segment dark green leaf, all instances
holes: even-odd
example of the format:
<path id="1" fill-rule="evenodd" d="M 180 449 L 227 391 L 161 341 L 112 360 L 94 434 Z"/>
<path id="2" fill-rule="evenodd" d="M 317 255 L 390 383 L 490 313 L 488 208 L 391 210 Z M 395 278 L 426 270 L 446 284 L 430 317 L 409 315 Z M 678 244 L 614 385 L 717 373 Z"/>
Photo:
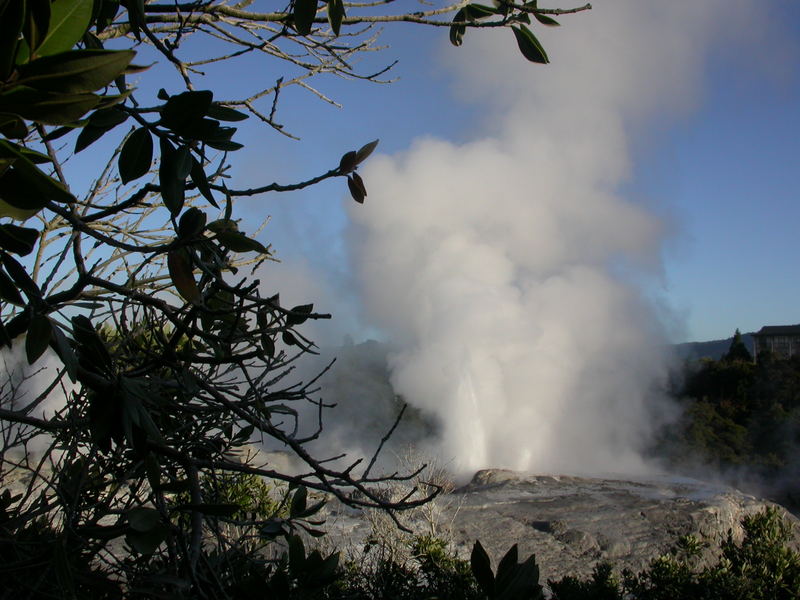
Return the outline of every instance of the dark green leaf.
<path id="1" fill-rule="evenodd" d="M 81 38 L 89 26 L 92 14 L 93 0 L 54 0 L 51 4 L 51 10 L 50 21 L 48 30 L 36 52 L 37 56 L 47 56 L 71 49 Z"/>
<path id="2" fill-rule="evenodd" d="M 315 538 L 319 538 L 326 535 L 325 531 L 318 530 L 308 527 L 301 523 L 300 522 L 300 527 L 302 527 L 306 533 Z"/>
<path id="3" fill-rule="evenodd" d="M 145 507 L 136 507 L 129 510 L 127 514 L 127 519 L 130 526 L 133 530 L 141 532 L 146 532 L 155 528 L 161 520 L 161 515 L 156 509 Z"/>
<path id="4" fill-rule="evenodd" d="M 115 127 L 127 120 L 128 116 L 126 112 L 115 107 L 115 108 L 100 109 L 93 112 L 89 117 L 88 121 L 91 126 L 103 128 L 110 128 Z"/>
<path id="5" fill-rule="evenodd" d="M 500 562 L 497 569 L 497 580 L 499 586 L 502 580 L 507 579 L 512 571 L 518 566 L 518 545 L 514 544 L 507 552 Z"/>
<path id="6" fill-rule="evenodd" d="M 71 302 L 71 306 L 85 309 L 90 310 L 95 310 L 105 306 L 105 303 L 99 302 L 86 302 L 79 301 L 75 302 Z"/>
<path id="7" fill-rule="evenodd" d="M 237 231 L 224 231 L 217 233 L 216 238 L 219 242 L 234 252 L 245 252 L 256 251 L 265 254 L 269 254 L 269 249 L 264 246 L 259 242 Z"/>
<path id="8" fill-rule="evenodd" d="M 50 0 L 27 0 L 27 6 L 29 13 L 29 17 L 23 29 L 23 34 L 30 50 L 35 53 L 49 28 L 50 16 Z"/>
<path id="9" fill-rule="evenodd" d="M 76 382 L 77 378 L 77 359 L 71 346 L 67 338 L 56 323 L 52 323 L 52 327 L 51 346 L 61 360 L 65 367 L 68 375 L 72 382 Z"/>
<path id="10" fill-rule="evenodd" d="M 110 451 L 113 438 L 118 444 L 121 437 L 119 406 L 114 397 L 99 394 L 89 388 L 87 395 L 89 402 L 88 416 L 89 420 L 89 432 L 93 443 L 101 450 L 106 453 Z"/>
<path id="11" fill-rule="evenodd" d="M 20 76 L 19 85 L 24 85 L 38 90 L 72 94 L 96 91 L 111 83 L 128 65 L 136 54 L 133 50 L 98 50 L 86 49 L 65 52 L 38 59 L 27 64 L 19 69 Z"/>
<path id="12" fill-rule="evenodd" d="M 101 96 L 99 102 L 98 100 L 97 108 L 108 108 L 114 106 L 123 102 L 133 93 L 133 89 L 128 89 L 116 95 L 105 95 Z"/>
<path id="13" fill-rule="evenodd" d="M 495 592 L 497 600 L 516 600 L 520 598 L 524 598 L 534 600 L 542 600 L 543 596 L 541 587 L 538 582 L 539 580 L 539 569 L 535 562 L 535 556 L 531 555 L 525 562 L 510 568 L 505 572 L 502 582 L 498 571 L 498 576 L 495 587 Z"/>
<path id="14" fill-rule="evenodd" d="M 349 151 L 343 155 L 340 160 L 339 169 L 342 174 L 345 174 L 351 172 L 355 169 L 358 164 L 358 157 L 356 151 Z"/>
<path id="15" fill-rule="evenodd" d="M 328 14 L 328 20 L 334 35 L 339 36 L 342 22 L 345 16 L 345 9 L 343 0 L 327 0 Z"/>
<path id="16" fill-rule="evenodd" d="M 116 108 L 96 110 L 89 118 L 89 122 L 80 133 L 76 142 L 74 152 L 80 152 L 116 126 L 127 120 L 128 114 Z"/>
<path id="17" fill-rule="evenodd" d="M 192 166 L 190 174 L 192 181 L 200 192 L 209 202 L 214 207 L 219 208 L 213 196 L 204 170 L 202 164 L 192 155 Z"/>
<path id="18" fill-rule="evenodd" d="M 189 253 L 185 248 L 177 248 L 169 252 L 167 258 L 169 273 L 175 287 L 181 296 L 187 301 L 193 304 L 198 305 L 202 303 L 202 296 L 194 278 L 192 265 Z"/>
<path id="19" fill-rule="evenodd" d="M 39 233 L 36 229 L 21 227 L 11 224 L 2 224 L 0 227 L 0 246 L 7 251 L 23 256 L 31 253 L 39 237 Z"/>
<path id="20" fill-rule="evenodd" d="M 27 63 L 30 59 L 30 53 L 27 42 L 24 38 L 18 40 L 16 48 L 15 65 L 21 65 Z"/>
<path id="21" fill-rule="evenodd" d="M 533 13 L 535 18 L 542 24 L 548 26 L 561 26 L 558 22 L 552 18 L 546 15 L 537 13 Z"/>
<path id="22" fill-rule="evenodd" d="M 100 97 L 92 93 L 66 94 L 47 92 L 23 86 L 17 86 L 8 91 L 0 93 L 0 112 L 16 114 L 26 119 L 49 125 L 67 125 L 77 120 L 100 103 Z"/>
<path id="23" fill-rule="evenodd" d="M 149 131 L 146 127 L 142 127 L 133 131 L 126 140 L 121 150 L 118 162 L 119 172 L 123 185 L 146 174 L 151 167 L 153 154 L 153 144 L 152 137 Z"/>
<path id="24" fill-rule="evenodd" d="M 186 512 L 197 511 L 208 516 L 227 517 L 231 517 L 242 509 L 241 505 L 233 503 L 221 503 L 217 504 L 203 503 L 185 503 L 174 507 L 174 511 Z"/>
<path id="25" fill-rule="evenodd" d="M 204 230 L 206 224 L 207 218 L 205 213 L 196 207 L 191 207 L 181 215 L 178 226 L 178 235 L 180 239 L 190 239 L 196 236 Z"/>
<path id="26" fill-rule="evenodd" d="M 79 360 L 83 367 L 98 372 L 110 372 L 112 365 L 112 360 L 105 345 L 89 319 L 82 315 L 77 315 L 71 318 L 73 335 L 78 347 Z"/>
<path id="27" fill-rule="evenodd" d="M 227 231 L 231 231 L 238 232 L 238 227 L 237 222 L 229 219 L 219 219 L 208 223 L 207 228 L 215 233 L 219 233 Z"/>
<path id="28" fill-rule="evenodd" d="M 218 121 L 211 119 L 203 119 L 196 124 L 196 130 L 191 134 L 191 138 L 200 140 L 209 144 L 214 143 L 219 144 L 234 143 L 229 141 L 238 129 L 231 127 L 221 127 Z"/>
<path id="29" fill-rule="evenodd" d="M 44 207 L 48 201 L 47 197 L 40 195 L 35 188 L 31 185 L 32 179 L 19 169 L 16 163 L 8 169 L 0 179 L 0 198 L 11 206 L 21 209 L 28 210 L 38 210 Z"/>
<path id="30" fill-rule="evenodd" d="M 202 91 L 189 91 L 170 97 L 164 106 L 161 111 L 161 122 L 166 127 L 176 129 L 180 129 L 193 121 L 198 120 L 205 116 L 210 109 L 213 98 L 213 92 L 206 90 Z"/>
<path id="31" fill-rule="evenodd" d="M 231 136 L 235 132 L 235 128 L 226 128 L 220 127 L 219 121 L 207 118 L 201 118 L 191 122 L 188 127 L 180 129 L 184 138 L 205 141 L 228 141 Z"/>
<path id="32" fill-rule="evenodd" d="M 453 24 L 450 28 L 449 38 L 451 43 L 455 46 L 460 46 L 463 42 L 463 37 L 466 31 L 466 26 L 462 25 L 457 25 Z M 463 23 L 466 19 L 466 14 L 464 9 L 462 8 L 454 15 L 453 23 Z"/>
<path id="33" fill-rule="evenodd" d="M 266 409 L 267 415 L 280 414 L 288 415 L 296 417 L 298 414 L 296 410 L 283 404 L 270 404 Z"/>
<path id="34" fill-rule="evenodd" d="M 145 17 L 145 10 L 144 8 L 145 0 L 128 0 L 126 5 L 127 7 L 131 31 L 136 39 L 141 40 L 139 31 L 146 26 Z"/>
<path id="35" fill-rule="evenodd" d="M 286 322 L 288 326 L 292 326 L 299 325 L 305 322 L 310 314 L 313 312 L 313 304 L 306 304 L 293 307 L 287 316 L 287 320 Z"/>
<path id="36" fill-rule="evenodd" d="M 18 0 L 12 0 L 0 5 L 0 80 L 5 81 L 8 77 L 14 67 L 19 37 L 24 25 L 25 15 L 25 2 Z"/>
<path id="37" fill-rule="evenodd" d="M 273 340 L 269 334 L 261 332 L 260 336 L 260 340 L 262 348 L 265 354 L 270 358 L 274 358 L 275 354 L 275 344 Z"/>
<path id="38" fill-rule="evenodd" d="M 359 149 L 356 153 L 355 161 L 356 165 L 360 164 L 370 156 L 379 143 L 379 138 L 366 144 Z"/>
<path id="39" fill-rule="evenodd" d="M 254 425 L 249 425 L 242 428 L 236 435 L 234 439 L 237 441 L 241 441 L 248 442 L 253 433 L 255 429 Z"/>
<path id="40" fill-rule="evenodd" d="M 28 153 L 20 147 L 4 140 L 0 140 L 0 159 L 14 159 L 13 169 L 8 169 L 0 180 L 0 196 L 6 193 L 16 198 L 26 194 L 38 196 L 35 202 L 29 200 L 25 201 L 26 205 L 33 204 L 40 205 L 42 201 L 51 200 L 65 203 L 74 202 L 75 198 L 66 189 L 62 184 L 39 170 L 30 158 Z M 16 175 L 6 182 L 6 177 L 15 171 Z M 21 190 L 17 188 L 18 184 L 24 186 Z"/>
<path id="41" fill-rule="evenodd" d="M 135 74 L 143 72 L 151 68 L 155 63 L 152 63 L 148 65 L 139 65 L 131 63 L 125 68 L 124 74 Z"/>
<path id="42" fill-rule="evenodd" d="M 5 272 L 0 271 L 0 297 L 7 302 L 20 306 L 24 306 L 25 303 L 15 283 L 8 276 Z"/>
<path id="43" fill-rule="evenodd" d="M 220 140 L 222 141 L 208 141 L 207 144 L 210 147 L 218 150 L 227 152 L 234 151 L 238 150 L 244 147 L 242 144 L 236 142 L 228 141 Z"/>
<path id="44" fill-rule="evenodd" d="M 222 121 L 232 122 L 245 120 L 249 117 L 248 115 L 226 106 L 220 105 L 222 104 L 213 103 L 207 112 L 207 116 Z"/>
<path id="45" fill-rule="evenodd" d="M 286 345 L 290 346 L 299 345 L 298 341 L 292 333 L 288 331 L 282 331 L 282 340 Z"/>
<path id="46" fill-rule="evenodd" d="M 317 0 L 294 0 L 293 15 L 293 21 L 296 29 L 299 34 L 304 36 L 309 34 L 317 11 Z"/>
<path id="47" fill-rule="evenodd" d="M 327 502 L 324 499 L 320 501 L 302 511 L 299 512 L 294 516 L 295 518 L 304 519 L 312 516 L 319 512 L 324 506 Z"/>
<path id="48" fill-rule="evenodd" d="M 25 346 L 26 356 L 29 364 L 34 364 L 39 357 L 43 354 L 50 344 L 52 332 L 52 325 L 49 319 L 44 315 L 37 314 L 32 317 L 25 339 Z"/>
<path id="49" fill-rule="evenodd" d="M 304 574 L 305 568 L 305 548 L 301 537 L 297 535 L 292 535 L 289 539 L 288 544 L 289 548 L 288 549 L 289 569 L 291 574 L 296 578 L 297 578 Z"/>
<path id="50" fill-rule="evenodd" d="M 188 145 L 182 145 L 177 148 L 174 156 L 176 175 L 184 182 L 191 172 L 192 162 L 192 157 L 190 149 Z"/>
<path id="51" fill-rule="evenodd" d="M 0 115 L 0 135 L 13 139 L 22 139 L 26 137 L 28 133 L 28 129 L 22 119 L 16 115 L 4 113 Z"/>
<path id="52" fill-rule="evenodd" d="M 36 299 L 41 300 L 41 292 L 38 287 L 28 274 L 23 266 L 8 254 L 2 253 L 2 262 L 5 269 L 19 289 L 27 295 L 30 300 Z"/>
<path id="53" fill-rule="evenodd" d="M 0 318 L 0 343 L 8 348 L 12 348 L 12 340 L 5 326 Z"/>
<path id="54" fill-rule="evenodd" d="M 478 4 L 468 4 L 464 9 L 466 18 L 471 21 L 482 18 L 490 17 L 498 14 L 498 10 L 489 6 Z"/>
<path id="55" fill-rule="evenodd" d="M 336 580 L 340 557 L 338 551 L 329 556 L 317 566 L 311 575 L 314 581 L 319 585 L 326 585 Z"/>
<path id="56" fill-rule="evenodd" d="M 81 131 L 76 141 L 74 152 L 77 153 L 81 151 L 99 139 L 102 135 L 108 131 L 108 129 L 90 126 L 86 126 Z"/>
<path id="57" fill-rule="evenodd" d="M 60 138 L 74 130 L 88 123 L 88 120 L 82 120 L 65 126 L 59 127 L 50 131 L 43 139 L 46 141 L 52 141 Z"/>
<path id="58" fill-rule="evenodd" d="M 21 146 L 17 146 L 17 150 L 26 158 L 29 159 L 32 163 L 39 164 L 48 163 L 52 162 L 51 158 L 47 155 L 25 147 Z"/>
<path id="59" fill-rule="evenodd" d="M 169 141 L 160 137 L 161 161 L 159 168 L 159 182 L 164 203 L 173 215 L 179 214 L 183 208 L 185 192 L 185 179 L 191 169 L 191 157 L 186 146 L 175 149 Z"/>
<path id="60" fill-rule="evenodd" d="M 273 519 L 268 521 L 260 528 L 259 532 L 264 536 L 270 539 L 273 539 L 284 534 L 284 522 L 280 519 Z"/>
<path id="61" fill-rule="evenodd" d="M 191 483 L 187 480 L 179 480 L 177 481 L 169 482 L 161 484 L 157 487 L 163 492 L 170 493 L 177 493 L 189 491 L 191 487 Z"/>
<path id="62" fill-rule="evenodd" d="M 290 516 L 295 517 L 306 510 L 307 504 L 307 487 L 300 485 L 293 495 L 290 507 Z"/>
<path id="63" fill-rule="evenodd" d="M 82 41 L 86 49 L 104 49 L 102 41 L 89 31 L 84 33 Z"/>
<path id="64" fill-rule="evenodd" d="M 141 554 L 148 555 L 153 554 L 166 538 L 168 531 L 164 525 L 160 524 L 149 531 L 143 532 L 133 530 L 128 532 L 125 539 L 132 549 Z"/>
<path id="65" fill-rule="evenodd" d="M 118 11 L 120 3 L 119 0 L 100 0 L 101 5 L 95 19 L 96 31 L 98 34 L 111 24 Z"/>
<path id="66" fill-rule="evenodd" d="M 477 539 L 472 549 L 470 561 L 472 573 L 484 593 L 490 598 L 494 597 L 494 576 L 491 569 L 491 563 L 488 554 Z"/>
<path id="67" fill-rule="evenodd" d="M 549 60 L 542 46 L 532 32 L 524 25 L 517 26 L 511 26 L 518 44 L 519 49 L 525 58 L 532 62 L 542 64 L 547 64 Z"/>
<path id="68" fill-rule="evenodd" d="M 367 194 L 363 180 L 355 171 L 347 178 L 348 187 L 352 197 L 357 203 L 363 204 Z"/>

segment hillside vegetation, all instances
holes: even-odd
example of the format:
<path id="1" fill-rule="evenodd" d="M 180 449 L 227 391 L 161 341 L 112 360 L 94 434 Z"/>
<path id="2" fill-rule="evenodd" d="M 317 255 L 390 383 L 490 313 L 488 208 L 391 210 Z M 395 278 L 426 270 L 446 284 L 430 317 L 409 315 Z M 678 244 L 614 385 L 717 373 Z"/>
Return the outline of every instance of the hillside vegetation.
<path id="1" fill-rule="evenodd" d="M 781 359 L 761 355 L 755 364 L 739 336 L 732 340 L 728 351 L 718 361 L 710 358 L 686 362 L 678 385 L 671 391 L 684 408 L 683 417 L 663 431 L 652 453 L 666 460 L 670 467 L 699 476 L 720 475 L 732 483 L 769 496 L 776 501 L 795 507 L 799 502 L 796 461 L 800 436 L 800 358 Z"/>

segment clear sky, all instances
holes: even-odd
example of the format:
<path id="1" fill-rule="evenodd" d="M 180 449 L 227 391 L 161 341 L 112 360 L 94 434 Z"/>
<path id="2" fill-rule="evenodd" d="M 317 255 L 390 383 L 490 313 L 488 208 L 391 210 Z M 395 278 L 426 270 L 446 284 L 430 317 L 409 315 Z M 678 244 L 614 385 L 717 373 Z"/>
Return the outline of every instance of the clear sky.
<path id="1" fill-rule="evenodd" d="M 800 3 L 785 1 L 764 3 L 759 13 L 764 20 L 762 26 L 781 41 L 771 48 L 766 44 L 721 45 L 714 50 L 703 83 L 704 91 L 700 105 L 683 119 L 670 125 L 669 129 L 642 142 L 644 149 L 637 158 L 636 189 L 654 197 L 674 219 L 674 235 L 665 245 L 663 296 L 685 323 L 684 339 L 701 340 L 728 337 L 736 327 L 749 332 L 770 324 L 791 324 L 800 322 L 797 222 L 800 216 Z"/>

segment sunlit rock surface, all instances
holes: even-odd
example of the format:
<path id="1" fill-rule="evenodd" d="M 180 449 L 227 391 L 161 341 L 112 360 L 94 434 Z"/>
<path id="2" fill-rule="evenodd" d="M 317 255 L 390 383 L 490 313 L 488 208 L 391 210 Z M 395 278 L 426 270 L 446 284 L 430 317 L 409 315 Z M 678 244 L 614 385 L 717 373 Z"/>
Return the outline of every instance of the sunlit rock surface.
<path id="1" fill-rule="evenodd" d="M 435 524 L 430 521 L 431 511 L 402 519 L 418 532 L 429 532 L 432 526 L 443 536 L 451 535 L 455 549 L 467 558 L 475 540 L 479 539 L 492 557 L 494 566 L 513 543 L 518 543 L 521 557 L 534 553 L 540 566 L 542 582 L 569 574 L 586 576 L 598 562 L 609 561 L 619 570 L 626 567 L 636 570 L 644 569 L 652 559 L 668 551 L 679 535 L 696 534 L 716 545 L 732 529 L 735 536 L 741 536 L 740 519 L 774 504 L 725 487 L 692 480 L 658 479 L 640 480 L 602 479 L 565 476 L 537 476 L 496 469 L 478 471 L 469 484 L 441 497 L 434 513 Z M 330 509 L 329 528 L 331 536 L 355 546 L 370 533 L 369 519 L 358 519 L 358 512 L 333 505 Z M 705 559 L 710 558 L 712 550 L 707 550 Z"/>

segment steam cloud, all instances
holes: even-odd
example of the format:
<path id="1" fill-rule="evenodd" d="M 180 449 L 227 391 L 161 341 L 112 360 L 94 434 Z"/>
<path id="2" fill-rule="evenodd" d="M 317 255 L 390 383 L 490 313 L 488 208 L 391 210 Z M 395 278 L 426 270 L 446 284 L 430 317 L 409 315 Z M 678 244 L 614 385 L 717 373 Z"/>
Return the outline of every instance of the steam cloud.
<path id="1" fill-rule="evenodd" d="M 351 249 L 369 322 L 384 331 L 394 346 L 388 358 L 393 390 L 440 425 L 442 457 L 464 472 L 487 466 L 562 472 L 640 472 L 645 468 L 639 451 L 661 419 L 652 384 L 665 375 L 664 340 L 656 311 L 640 289 L 620 273 L 628 269 L 658 273 L 664 231 L 659 218 L 617 193 L 630 174 L 630 131 L 647 123 L 648 118 L 690 109 L 696 101 L 704 53 L 730 6 L 720 3 L 615 1 L 598 5 L 592 12 L 563 19 L 565 27 L 541 38 L 555 64 L 533 69 L 519 55 L 508 31 L 498 35 L 468 34 L 464 46 L 452 54 L 462 96 L 489 103 L 493 112 L 484 137 L 462 145 L 422 138 L 404 155 L 371 158 L 364 174 L 371 194 L 366 205 L 352 208 Z"/>

